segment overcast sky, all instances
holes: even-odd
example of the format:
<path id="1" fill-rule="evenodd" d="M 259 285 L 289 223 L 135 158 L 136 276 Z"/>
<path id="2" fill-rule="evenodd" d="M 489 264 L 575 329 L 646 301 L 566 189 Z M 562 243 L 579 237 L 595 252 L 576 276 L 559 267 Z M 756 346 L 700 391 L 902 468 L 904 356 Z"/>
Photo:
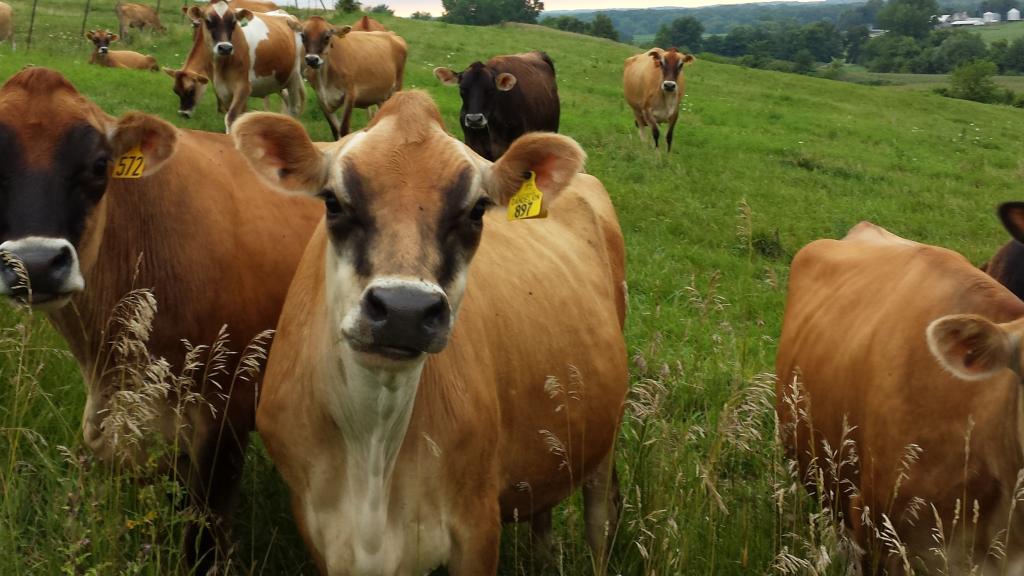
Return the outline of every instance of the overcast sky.
<path id="1" fill-rule="evenodd" d="M 675 7 L 694 7 L 718 4 L 738 4 L 747 3 L 752 0 L 544 0 L 546 10 L 596 9 L 662 7 L 670 6 Z M 441 5 L 441 0 L 362 0 L 364 4 L 371 6 L 377 4 L 384 3 L 391 7 L 398 16 L 407 16 L 416 11 L 423 11 L 428 12 L 434 16 L 440 16 L 443 12 Z M 333 6 L 334 0 L 322 0 L 328 7 Z M 312 5 L 318 5 L 320 0 L 313 0 Z M 289 0 L 279 0 L 285 4 L 290 4 Z"/>

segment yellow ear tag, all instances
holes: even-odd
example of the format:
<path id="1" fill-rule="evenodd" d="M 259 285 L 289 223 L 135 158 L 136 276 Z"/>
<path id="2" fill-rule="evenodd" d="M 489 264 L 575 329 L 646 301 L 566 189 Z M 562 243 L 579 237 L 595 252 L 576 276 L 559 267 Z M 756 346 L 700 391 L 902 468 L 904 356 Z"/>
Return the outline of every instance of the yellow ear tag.
<path id="1" fill-rule="evenodd" d="M 542 210 L 542 202 L 543 194 L 536 185 L 536 174 L 531 171 L 528 178 L 514 196 L 510 199 L 508 207 L 508 221 L 537 218 L 543 218 L 547 216 L 547 212 Z"/>
<path id="2" fill-rule="evenodd" d="M 145 161 L 142 151 L 139 145 L 122 154 L 117 161 L 113 174 L 113 178 L 126 179 L 137 179 L 142 177 L 144 171 Z"/>

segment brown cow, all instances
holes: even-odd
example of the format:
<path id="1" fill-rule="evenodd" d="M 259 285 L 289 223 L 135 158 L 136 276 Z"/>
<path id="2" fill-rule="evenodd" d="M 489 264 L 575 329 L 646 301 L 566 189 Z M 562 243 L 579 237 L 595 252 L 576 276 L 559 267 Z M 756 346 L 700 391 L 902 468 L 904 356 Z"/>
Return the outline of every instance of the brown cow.
<path id="1" fill-rule="evenodd" d="M 678 116 L 680 103 L 685 91 L 685 79 L 682 66 L 695 60 L 692 55 L 679 52 L 675 47 L 666 51 L 659 48 L 653 48 L 644 53 L 625 59 L 624 77 L 625 96 L 628 103 L 633 110 L 636 124 L 642 139 L 644 126 L 650 127 L 655 147 L 659 147 L 659 123 L 668 123 L 666 138 L 667 151 L 671 151 L 674 129 Z"/>
<path id="2" fill-rule="evenodd" d="M 996 574 L 1003 562 L 987 554 L 1005 529 L 1018 475 L 1024 465 L 1024 424 L 1021 400 L 1021 338 L 1024 334 L 1024 303 L 955 252 L 906 240 L 871 224 L 861 222 L 842 240 L 819 240 L 802 249 L 794 258 L 777 360 L 777 406 L 781 433 L 789 455 L 798 459 L 802 480 L 840 511 L 861 549 L 881 549 L 877 536 L 888 519 L 908 553 L 907 561 L 921 573 L 970 573 L 965 563 L 972 555 L 984 574 Z M 1012 540 L 999 546 L 1010 554 L 1007 573 L 1018 574 L 1024 566 L 1024 527 L 1020 513 L 1012 521 Z M 935 552 L 936 512 L 941 518 L 949 566 Z M 886 559 L 867 554 L 864 568 L 886 563 Z M 901 562 L 889 558 L 889 573 L 902 573 Z"/>
<path id="3" fill-rule="evenodd" d="M 132 51 L 123 50 L 111 51 L 109 47 L 110 43 L 119 40 L 120 36 L 101 29 L 87 32 L 84 37 L 93 43 L 93 50 L 90 56 L 89 63 L 106 67 L 117 68 L 125 68 L 154 71 L 159 69 L 156 59 L 151 56 Z"/>
<path id="4" fill-rule="evenodd" d="M 4 2 L 0 1 L 0 43 L 9 40 L 11 43 L 11 48 L 13 52 L 16 47 L 13 24 L 13 12 L 11 6 Z"/>
<path id="5" fill-rule="evenodd" d="M 307 248 L 282 312 L 256 418 L 262 439 L 293 494 L 293 513 L 323 574 L 425 574 L 443 564 L 453 576 L 496 574 L 501 520 L 534 518 L 541 527 L 550 522 L 550 509 L 583 484 L 588 538 L 602 573 L 608 537 L 615 532 L 618 512 L 613 449 L 629 379 L 624 338 L 624 246 L 615 211 L 603 186 L 594 177 L 579 174 L 585 154 L 572 139 L 540 132 L 522 137 L 493 165 L 445 132 L 438 109 L 424 92 L 401 92 L 384 104 L 367 129 L 334 144 L 313 146 L 300 123 L 277 115 L 250 114 L 239 121 L 233 134 L 238 146 L 268 181 L 284 190 L 322 197 L 328 214 Z M 533 171 L 545 202 L 552 201 L 548 220 L 508 222 L 504 212 L 527 170 Z"/>
<path id="6" fill-rule="evenodd" d="M 227 0 L 231 8 L 236 10 L 241 9 L 247 9 L 253 12 L 261 12 L 265 13 L 279 11 L 280 7 L 272 1 L 266 0 Z"/>
<path id="7" fill-rule="evenodd" d="M 181 69 L 162 68 L 164 72 L 174 80 L 173 90 L 179 99 L 179 115 L 188 118 L 192 117 L 202 97 L 213 74 L 212 67 L 212 55 L 209 45 L 205 39 L 205 28 L 200 21 L 192 21 L 193 29 L 193 44 Z M 227 104 L 218 99 L 218 111 L 222 113 L 227 112 Z M 188 15 L 188 6 L 182 6 L 182 12 Z"/>
<path id="8" fill-rule="evenodd" d="M 335 27 L 319 16 L 313 16 L 304 24 L 294 24 L 293 28 L 301 33 L 307 68 L 306 77 L 316 94 L 319 105 L 330 126 L 335 140 L 349 133 L 351 114 L 354 107 L 365 108 L 382 103 L 402 88 L 407 49 L 404 39 L 390 32 L 354 32 L 351 26 Z M 335 113 L 342 107 L 342 117 L 340 121 Z"/>
<path id="9" fill-rule="evenodd" d="M 993 258 L 980 268 L 1005 286 L 1019 298 L 1024 299 L 1024 242 L 1024 202 L 1008 202 L 1001 205 L 998 210 L 998 214 L 1005 229 L 1011 235 L 1012 239 L 1002 246 Z"/>
<path id="10" fill-rule="evenodd" d="M 202 7 L 193 6 L 188 9 L 188 16 L 195 21 L 202 21 L 206 29 L 203 36 L 213 56 L 213 81 L 219 100 L 230 104 L 224 120 L 227 132 L 236 118 L 246 110 L 249 97 L 263 97 L 280 92 L 291 116 L 298 117 L 301 113 L 306 94 L 301 72 L 301 40 L 291 26 L 299 21 L 285 12 L 255 13 L 245 9 L 233 10 L 227 2 L 221 0 Z"/>
<path id="11" fill-rule="evenodd" d="M 107 115 L 56 72 L 36 67 L 17 73 L 0 90 L 0 251 L 24 261 L 32 288 L 30 297 L 10 265 L 0 268 L 0 293 L 45 311 L 74 354 L 89 391 L 82 423 L 85 443 L 104 459 L 128 452 L 130 457 L 145 457 L 118 441 L 107 419 L 110 399 L 124 384 L 120 371 L 106 363 L 117 354 L 111 348 L 122 326 L 110 319 L 120 299 L 136 288 L 151 288 L 158 304 L 148 345 L 150 354 L 166 358 L 175 374 L 180 373 L 185 352 L 182 338 L 196 345 L 211 344 L 225 324 L 231 335 L 229 346 L 237 352 L 258 333 L 274 327 L 297 261 L 324 208 L 306 199 L 284 197 L 266 188 L 224 135 L 182 130 L 146 113 L 129 113 L 117 120 Z M 187 537 L 189 559 L 202 575 L 213 562 L 212 548 L 222 537 L 223 520 L 240 480 L 248 434 L 254 424 L 256 382 L 227 375 L 215 378 L 200 390 L 207 402 L 186 406 L 179 415 L 173 393 L 152 407 L 158 414 L 146 425 L 183 450 L 176 467 L 194 505 L 210 510 L 215 534 L 191 524 Z M 123 154 L 137 146 L 144 159 L 140 179 L 111 178 L 113 167 L 124 164 Z M 233 372 L 237 358 L 226 365 Z"/>
<path id="12" fill-rule="evenodd" d="M 364 14 L 359 20 L 352 24 L 351 29 L 354 31 L 370 32 L 377 31 L 384 32 L 388 30 L 382 23 Z"/>
<path id="13" fill-rule="evenodd" d="M 159 15 L 155 9 L 147 5 L 135 3 L 124 3 L 119 1 L 115 6 L 115 11 L 119 25 L 119 33 L 120 37 L 127 39 L 126 35 L 129 28 L 137 28 L 141 30 L 147 27 L 159 31 L 167 31 L 160 21 Z"/>
<path id="14" fill-rule="evenodd" d="M 488 160 L 498 159 L 515 139 L 530 131 L 558 131 L 560 119 L 560 106 L 554 65 L 547 53 L 536 51 L 527 53 L 492 57 L 487 63 L 474 62 L 462 72 L 457 73 L 445 67 L 434 68 L 434 75 L 443 85 L 459 86 L 462 102 L 460 120 L 465 142 L 476 152 Z"/>

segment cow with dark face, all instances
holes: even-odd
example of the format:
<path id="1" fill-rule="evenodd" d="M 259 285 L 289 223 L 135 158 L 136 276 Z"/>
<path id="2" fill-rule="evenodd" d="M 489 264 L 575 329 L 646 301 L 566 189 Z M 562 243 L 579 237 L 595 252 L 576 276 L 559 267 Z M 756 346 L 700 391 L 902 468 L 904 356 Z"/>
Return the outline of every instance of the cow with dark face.
<path id="1" fill-rule="evenodd" d="M 1016 296 L 1024 301 L 1024 242 L 1024 202 L 1007 202 L 999 206 L 998 215 L 1004 227 L 1012 238 L 1002 246 L 990 261 L 981 266 L 981 269 L 1010 290 Z"/>
<path id="2" fill-rule="evenodd" d="M 658 147 L 660 134 L 658 123 L 668 123 L 666 139 L 667 150 L 671 151 L 674 129 L 678 116 L 680 103 L 685 91 L 685 80 L 683 74 L 683 65 L 695 61 L 692 55 L 680 52 L 675 48 L 666 51 L 659 48 L 652 48 L 648 52 L 628 58 L 625 62 L 624 76 L 625 96 L 628 103 L 634 112 L 636 125 L 642 137 L 645 125 L 650 127 L 655 147 Z"/>
<path id="3" fill-rule="evenodd" d="M 149 288 L 158 303 L 148 343 L 148 354 L 166 359 L 173 373 L 180 374 L 186 355 L 183 339 L 195 345 L 211 345 L 226 324 L 230 335 L 229 349 L 240 350 L 256 335 L 274 327 L 299 257 L 324 209 L 315 202 L 279 195 L 263 185 L 224 135 L 181 130 L 155 117 L 134 112 L 115 119 L 84 97 L 60 74 L 43 68 L 28 68 L 6 81 L 0 92 L 0 293 L 44 312 L 66 341 L 80 367 L 88 392 L 82 423 L 85 444 L 104 460 L 119 458 L 130 464 L 147 460 L 144 448 L 126 445 L 110 424 L 111 398 L 128 384 L 110 364 L 120 326 L 110 320 L 122 299 L 137 287 Z M 209 524 L 191 523 L 186 534 L 188 560 L 203 575 L 226 548 L 225 521 L 240 479 L 248 435 L 254 424 L 257 381 L 214 379 L 191 391 L 207 400 L 184 409 L 170 396 L 154 402 L 153 415 L 138 424 L 182 449 L 171 464 L 195 508 L 209 512 Z"/>
<path id="4" fill-rule="evenodd" d="M 462 72 L 457 73 L 447 68 L 435 68 L 434 74 L 445 85 L 459 86 L 462 102 L 460 120 L 466 144 L 486 159 L 495 160 L 503 154 L 514 140 L 527 132 L 536 131 L 558 132 L 560 109 L 554 66 L 548 55 L 542 52 L 530 52 L 522 54 L 493 57 L 486 64 L 475 62 Z"/>

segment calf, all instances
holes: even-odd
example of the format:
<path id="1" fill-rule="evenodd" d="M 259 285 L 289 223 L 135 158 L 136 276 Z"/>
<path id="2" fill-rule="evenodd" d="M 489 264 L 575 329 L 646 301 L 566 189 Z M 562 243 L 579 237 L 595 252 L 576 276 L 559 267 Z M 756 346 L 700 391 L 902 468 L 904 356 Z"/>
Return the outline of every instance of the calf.
<path id="1" fill-rule="evenodd" d="M 1021 342 L 1024 335 L 1024 303 L 955 252 L 906 240 L 871 224 L 861 222 L 842 241 L 819 240 L 802 249 L 793 260 L 777 361 L 777 408 L 781 435 L 789 456 L 798 460 L 802 481 L 840 515 L 862 550 L 881 551 L 880 537 L 905 547 L 907 564 L 920 573 L 970 574 L 1019 574 L 1024 566 L 1024 523 L 1019 512 L 1011 518 L 1018 475 L 1024 465 Z M 885 566 L 890 574 L 904 573 L 901 560 L 870 553 L 864 556 L 865 574 Z M 1007 551 L 1005 561 L 988 553 L 996 548 Z"/>
<path id="2" fill-rule="evenodd" d="M 263 97 L 280 92 L 292 116 L 300 116 L 305 99 L 305 90 L 301 73 L 301 42 L 297 33 L 290 26 L 297 21 L 287 13 L 254 13 L 246 9 L 233 10 L 227 2 L 221 0 L 202 7 L 193 6 L 188 9 L 188 16 L 196 21 L 201 21 L 206 28 L 204 37 L 213 58 L 212 68 L 214 88 L 220 100 L 228 104 L 225 125 L 227 132 L 236 118 L 246 110 L 249 97 Z"/>
<path id="3" fill-rule="evenodd" d="M 31 292 L 20 282 L 12 264 L 0 267 L 0 294 L 45 311 L 78 362 L 88 391 L 82 423 L 85 444 L 106 460 L 128 454 L 132 461 L 145 461 L 146 455 L 125 445 L 108 419 L 113 401 L 126 384 L 111 362 L 123 325 L 110 320 L 123 297 L 136 288 L 150 288 L 158 303 L 148 343 L 149 354 L 167 359 L 174 374 L 181 373 L 186 352 L 182 338 L 195 345 L 212 344 L 225 324 L 230 334 L 229 346 L 237 351 L 258 334 L 274 326 L 297 262 L 323 209 L 308 199 L 284 197 L 265 187 L 224 135 L 180 130 L 154 116 L 131 112 L 117 120 L 81 95 L 58 72 L 36 67 L 21 71 L 0 87 L 0 252 L 24 262 Z M 180 392 L 202 394 L 206 402 L 178 406 L 175 392 L 154 402 L 152 419 L 141 418 L 140 426 L 163 434 L 170 445 L 182 447 L 175 467 L 193 506 L 210 512 L 212 531 L 191 523 L 186 534 L 187 555 L 197 574 L 206 574 L 224 543 L 224 522 L 240 479 L 248 435 L 254 424 L 257 380 L 232 377 L 238 358 L 226 363 L 227 373 Z M 133 179 L 112 178 L 112 171 L 123 166 L 128 152 L 145 160 Z"/>
<path id="4" fill-rule="evenodd" d="M 101 29 L 87 32 L 84 37 L 93 43 L 93 48 L 89 62 L 100 66 L 116 68 L 127 68 L 154 71 L 160 69 L 154 57 L 131 51 L 124 50 L 112 51 L 109 48 L 110 43 L 119 40 L 120 36 Z"/>
<path id="5" fill-rule="evenodd" d="M 119 1 L 115 6 L 115 11 L 119 25 L 119 35 L 123 38 L 127 38 L 127 32 L 129 28 L 137 28 L 141 30 L 147 27 L 159 31 L 167 31 L 160 21 L 159 15 L 155 9 L 147 5 L 135 3 L 124 3 Z"/>
<path id="6" fill-rule="evenodd" d="M 674 128 L 678 118 L 679 106 L 685 91 L 684 65 L 695 60 L 692 55 L 679 52 L 675 47 L 666 51 L 659 48 L 653 48 L 646 52 L 626 59 L 624 73 L 625 97 L 635 116 L 635 124 L 643 138 L 643 127 L 650 126 L 655 147 L 658 148 L 660 135 L 658 124 L 667 122 L 666 146 L 669 153 L 672 147 Z"/>
<path id="7" fill-rule="evenodd" d="M 494 165 L 445 132 L 438 109 L 424 92 L 401 92 L 384 104 L 367 129 L 334 144 L 314 146 L 299 123 L 277 115 L 251 114 L 240 120 L 233 134 L 238 146 L 263 177 L 282 190 L 322 198 L 328 213 L 310 243 L 288 294 L 267 371 L 256 423 L 267 448 L 292 492 L 294 512 L 306 542 L 323 574 L 425 574 L 444 564 L 452 576 L 496 574 L 501 520 L 533 518 L 541 526 L 550 523 L 550 509 L 583 484 L 587 536 L 602 574 L 608 539 L 615 532 L 618 498 L 613 451 L 629 377 L 622 329 L 625 311 L 624 243 L 610 198 L 598 179 L 580 174 L 585 154 L 573 140 L 553 134 L 525 135 Z M 504 212 L 529 170 L 551 208 L 547 220 L 508 222 Z"/>
<path id="8" fill-rule="evenodd" d="M 305 23 L 292 25 L 300 34 L 304 49 L 307 68 L 306 78 L 313 87 L 319 104 L 330 126 L 335 140 L 349 132 L 351 114 L 354 107 L 365 108 L 382 103 L 402 87 L 407 50 L 405 40 L 391 32 L 354 32 L 351 26 L 335 27 L 319 16 L 313 16 Z M 342 107 L 342 117 L 339 122 L 336 112 Z"/>
<path id="9" fill-rule="evenodd" d="M 382 23 L 364 14 L 360 19 L 355 22 L 352 26 L 352 31 L 359 31 L 368 32 L 379 31 L 383 32 L 388 30 Z"/>
<path id="10" fill-rule="evenodd" d="M 473 150 L 488 160 L 494 160 L 500 157 L 514 140 L 527 132 L 536 131 L 557 132 L 559 127 L 560 106 L 553 63 L 545 52 L 528 52 L 530 53 L 494 57 L 486 63 L 474 62 L 464 72 L 456 73 L 447 68 L 435 68 L 434 74 L 444 85 L 459 86 L 462 102 L 460 119 L 465 141 Z"/>
<path id="11" fill-rule="evenodd" d="M 16 48 L 16 44 L 14 35 L 13 20 L 13 12 L 10 5 L 4 2 L 0 1 L 0 43 L 10 40 L 12 52 Z"/>
<path id="12" fill-rule="evenodd" d="M 1024 203 L 1018 202 L 1003 203 L 999 208 L 998 213 L 1004 227 L 1010 234 L 1012 239 L 1002 246 L 993 258 L 981 267 L 981 269 L 1005 286 L 1019 298 L 1024 299 L 1024 242 Z"/>

